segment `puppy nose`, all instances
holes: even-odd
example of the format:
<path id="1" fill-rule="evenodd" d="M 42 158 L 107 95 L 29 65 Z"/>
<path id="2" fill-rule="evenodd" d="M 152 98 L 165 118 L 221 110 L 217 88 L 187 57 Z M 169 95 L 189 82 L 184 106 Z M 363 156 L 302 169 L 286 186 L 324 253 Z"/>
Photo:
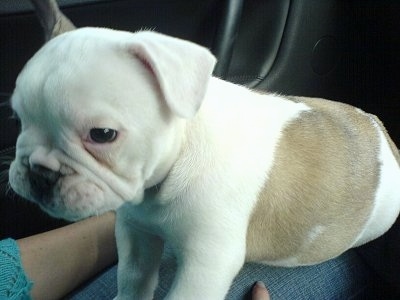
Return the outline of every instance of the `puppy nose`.
<path id="1" fill-rule="evenodd" d="M 60 172 L 51 170 L 43 166 L 34 164 L 29 167 L 28 176 L 32 191 L 37 200 L 40 201 L 47 199 L 51 196 L 53 188 L 60 176 Z"/>

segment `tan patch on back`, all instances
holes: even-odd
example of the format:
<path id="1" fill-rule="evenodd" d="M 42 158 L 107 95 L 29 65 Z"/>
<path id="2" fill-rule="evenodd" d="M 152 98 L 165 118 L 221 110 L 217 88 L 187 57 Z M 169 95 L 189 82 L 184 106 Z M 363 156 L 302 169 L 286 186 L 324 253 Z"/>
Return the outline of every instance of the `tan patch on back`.
<path id="1" fill-rule="evenodd" d="M 265 185 L 260 193 L 258 202 L 250 220 L 247 239 L 247 261 L 266 261 L 271 262 L 293 258 L 300 264 L 311 264 L 335 257 L 350 247 L 360 232 L 370 214 L 379 177 L 379 165 L 377 158 L 379 151 L 378 132 L 371 119 L 367 115 L 357 112 L 355 108 L 345 104 L 325 100 L 305 98 L 291 98 L 296 102 L 303 102 L 313 110 L 304 112 L 284 129 L 281 139 L 277 145 L 275 161 Z"/>

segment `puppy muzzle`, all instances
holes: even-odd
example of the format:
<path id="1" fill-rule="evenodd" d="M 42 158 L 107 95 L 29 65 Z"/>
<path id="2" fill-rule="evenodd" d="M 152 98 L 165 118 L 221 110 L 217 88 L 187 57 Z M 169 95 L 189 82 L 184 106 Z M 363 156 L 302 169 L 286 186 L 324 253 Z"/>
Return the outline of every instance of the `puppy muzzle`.
<path id="1" fill-rule="evenodd" d="M 38 165 L 33 165 L 28 168 L 28 177 L 30 184 L 32 193 L 36 201 L 40 203 L 45 204 L 42 202 L 48 202 L 52 198 L 53 192 L 54 187 L 61 175 L 61 172 L 51 170 L 45 167 Z"/>

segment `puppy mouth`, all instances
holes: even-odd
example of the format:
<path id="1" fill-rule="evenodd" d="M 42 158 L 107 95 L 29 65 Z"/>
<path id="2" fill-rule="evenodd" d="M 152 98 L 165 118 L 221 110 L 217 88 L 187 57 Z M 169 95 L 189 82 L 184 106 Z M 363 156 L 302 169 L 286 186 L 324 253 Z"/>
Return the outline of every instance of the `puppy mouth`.
<path id="1" fill-rule="evenodd" d="M 39 203 L 44 204 L 48 204 L 53 195 L 54 191 L 54 187 L 57 182 L 61 176 L 61 173 L 57 171 L 53 171 L 43 167 L 35 165 L 35 166 L 29 168 L 27 173 L 29 182 L 30 183 L 31 191 L 33 198 Z"/>
<path id="2" fill-rule="evenodd" d="M 25 169 L 25 179 L 29 184 L 29 198 L 40 206 L 42 210 L 53 216 L 71 220 L 79 218 L 74 215 L 79 215 L 74 211 L 87 210 L 89 209 L 82 204 L 82 201 L 91 202 L 87 200 L 90 196 L 91 192 L 88 192 L 93 184 L 81 176 L 71 168 L 64 165 L 57 171 L 52 170 L 40 165 L 30 165 L 28 164 L 21 167 Z M 100 188 L 91 189 L 97 191 L 97 196 L 101 193 Z"/>
<path id="3" fill-rule="evenodd" d="M 30 184 L 31 193 L 35 201 L 43 205 L 49 205 L 54 197 L 54 192 L 55 188 L 60 181 L 60 179 L 76 174 L 71 168 L 64 166 L 58 171 L 54 171 L 42 166 L 38 165 L 34 165 L 27 168 L 27 178 Z"/>
<path id="4" fill-rule="evenodd" d="M 104 203 L 105 192 L 99 185 L 84 177 L 76 173 L 71 175 L 49 174 L 44 178 L 36 179 L 28 178 L 31 185 L 30 191 L 31 195 L 30 198 L 41 207 L 41 209 L 50 215 L 57 218 L 62 218 L 70 221 L 74 221 L 85 218 L 92 215 L 97 215 L 111 208 L 104 209 L 99 203 Z"/>
<path id="5" fill-rule="evenodd" d="M 115 187 L 109 184 L 102 176 L 79 164 L 69 160 L 68 163 L 61 163 L 59 169 L 56 171 L 49 169 L 42 165 L 30 165 L 26 159 L 19 158 L 13 161 L 10 167 L 10 185 L 16 193 L 29 200 L 39 205 L 43 211 L 54 217 L 74 221 L 79 220 L 94 215 L 98 215 L 104 212 L 117 209 L 124 202 L 123 197 L 115 191 Z"/>

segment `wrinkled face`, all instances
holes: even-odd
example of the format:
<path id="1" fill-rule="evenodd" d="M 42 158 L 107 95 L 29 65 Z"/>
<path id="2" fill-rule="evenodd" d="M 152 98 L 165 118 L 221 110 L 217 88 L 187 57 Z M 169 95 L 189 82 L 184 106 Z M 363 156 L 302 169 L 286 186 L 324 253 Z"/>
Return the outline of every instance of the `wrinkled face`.
<path id="1" fill-rule="evenodd" d="M 164 178 L 174 160 L 175 152 L 169 149 L 177 147 L 172 115 L 163 101 L 154 76 L 143 63 L 128 53 L 114 49 L 106 43 L 99 43 L 86 39 L 70 39 L 60 36 L 47 44 L 30 60 L 19 76 L 11 102 L 13 109 L 21 120 L 21 130 L 16 147 L 16 157 L 10 168 L 10 185 L 20 195 L 39 204 L 43 210 L 54 216 L 72 220 L 76 220 L 117 208 L 125 201 L 141 202 L 144 188 L 156 184 Z"/>

